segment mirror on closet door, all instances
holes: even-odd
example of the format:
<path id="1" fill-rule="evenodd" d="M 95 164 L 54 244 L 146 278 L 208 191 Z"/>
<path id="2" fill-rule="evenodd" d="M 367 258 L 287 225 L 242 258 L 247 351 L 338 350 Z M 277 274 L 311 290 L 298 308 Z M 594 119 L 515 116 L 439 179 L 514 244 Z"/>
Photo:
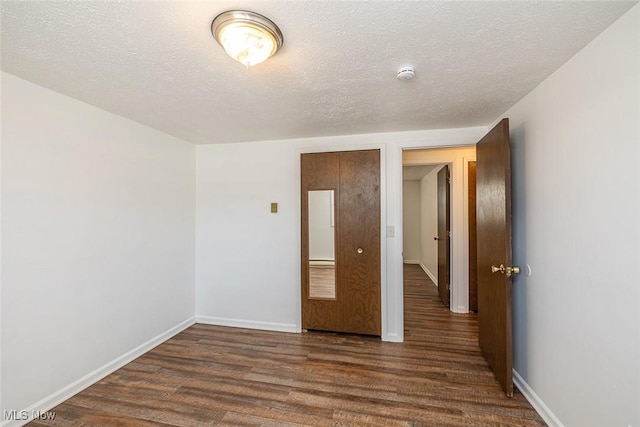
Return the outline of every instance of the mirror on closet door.
<path id="1" fill-rule="evenodd" d="M 308 196 L 309 252 L 309 298 L 320 299 L 336 299 L 336 293 L 335 233 L 335 215 L 334 190 L 309 190 Z"/>

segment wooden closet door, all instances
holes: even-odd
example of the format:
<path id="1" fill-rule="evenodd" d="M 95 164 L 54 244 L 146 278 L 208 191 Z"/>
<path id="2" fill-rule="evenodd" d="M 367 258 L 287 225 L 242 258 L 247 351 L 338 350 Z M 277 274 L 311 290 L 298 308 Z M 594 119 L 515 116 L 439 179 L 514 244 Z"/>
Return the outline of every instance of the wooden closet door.
<path id="1" fill-rule="evenodd" d="M 340 152 L 340 170 L 338 215 L 340 227 L 337 244 L 338 274 L 338 297 L 341 301 L 340 308 L 342 318 L 341 330 L 355 333 L 381 335 L 380 250 L 380 154 L 378 149 L 368 151 Z"/>
<path id="2" fill-rule="evenodd" d="M 363 334 L 381 335 L 380 200 L 380 150 L 301 154 L 302 254 L 302 328 L 312 329 Z M 308 191 L 335 189 L 335 229 L 336 289 L 335 299 L 309 298 L 309 248 Z"/>
<path id="3" fill-rule="evenodd" d="M 302 328 L 309 329 L 336 331 L 340 330 L 340 318 L 339 299 L 324 299 L 310 298 L 309 277 L 309 227 L 308 192 L 315 190 L 335 190 L 338 195 L 339 173 L 339 158 L 338 153 L 315 153 L 301 155 L 301 232 L 302 252 L 301 256 L 302 286 Z M 337 231 L 339 227 L 336 220 L 334 242 L 337 242 Z M 336 292 L 339 286 L 336 282 Z"/>

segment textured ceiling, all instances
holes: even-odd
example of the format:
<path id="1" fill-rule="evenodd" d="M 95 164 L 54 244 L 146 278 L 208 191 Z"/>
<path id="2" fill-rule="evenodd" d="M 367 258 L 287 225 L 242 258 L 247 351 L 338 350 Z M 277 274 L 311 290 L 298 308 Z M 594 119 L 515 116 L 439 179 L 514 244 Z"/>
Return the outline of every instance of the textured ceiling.
<path id="1" fill-rule="evenodd" d="M 487 125 L 514 104 L 632 6 L 636 2 L 543 2 L 331 1 L 323 0 L 273 1 L 1 1 L 1 67 L 6 72 L 195 143 L 218 143 Z M 276 21 L 284 35 L 284 49 L 266 62 L 248 70 L 228 57 L 211 36 L 210 23 L 219 12 L 235 8 L 251 9 Z M 415 66 L 416 76 L 412 81 L 397 81 L 394 74 L 404 65 Z"/>

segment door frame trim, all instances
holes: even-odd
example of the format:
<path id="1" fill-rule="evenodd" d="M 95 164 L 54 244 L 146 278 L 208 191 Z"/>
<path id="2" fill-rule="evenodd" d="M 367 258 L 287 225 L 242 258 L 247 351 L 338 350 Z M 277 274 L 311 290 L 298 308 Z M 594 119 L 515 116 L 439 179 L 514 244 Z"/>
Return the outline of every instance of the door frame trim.
<path id="1" fill-rule="evenodd" d="M 395 327 L 387 340 L 401 342 L 404 338 L 404 308 L 403 301 L 404 295 L 403 276 L 402 238 L 403 234 L 402 213 L 402 151 L 413 149 L 444 148 L 472 146 L 490 130 L 486 125 L 477 127 L 440 130 L 424 132 L 411 132 L 388 136 L 392 141 L 388 142 L 386 156 L 387 162 L 386 177 L 388 190 L 386 204 L 388 211 L 386 217 L 395 222 L 396 234 L 394 241 L 389 241 L 387 263 L 388 281 L 387 286 L 389 293 L 393 293 L 393 298 L 389 298 L 390 303 L 388 318 L 390 328 Z M 383 315 L 387 314 L 383 310 Z"/>

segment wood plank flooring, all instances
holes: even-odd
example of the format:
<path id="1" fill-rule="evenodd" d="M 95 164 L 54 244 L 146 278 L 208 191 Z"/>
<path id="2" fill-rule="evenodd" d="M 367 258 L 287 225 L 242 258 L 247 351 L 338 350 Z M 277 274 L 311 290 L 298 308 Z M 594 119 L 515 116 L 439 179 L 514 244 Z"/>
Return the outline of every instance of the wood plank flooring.
<path id="1" fill-rule="evenodd" d="M 478 346 L 476 315 L 451 314 L 441 303 L 436 288 L 418 266 L 408 265 L 405 269 L 405 343 L 387 343 L 371 337 L 319 332 L 291 334 L 199 325 L 193 326 L 53 409 L 57 416 L 54 421 L 34 421 L 29 426 L 301 426 L 544 426 L 543 421 L 519 392 L 512 398 L 505 397 L 481 356 Z"/>

